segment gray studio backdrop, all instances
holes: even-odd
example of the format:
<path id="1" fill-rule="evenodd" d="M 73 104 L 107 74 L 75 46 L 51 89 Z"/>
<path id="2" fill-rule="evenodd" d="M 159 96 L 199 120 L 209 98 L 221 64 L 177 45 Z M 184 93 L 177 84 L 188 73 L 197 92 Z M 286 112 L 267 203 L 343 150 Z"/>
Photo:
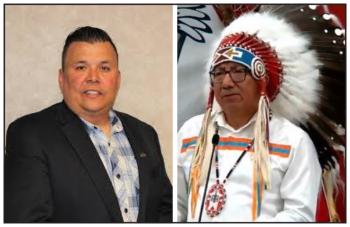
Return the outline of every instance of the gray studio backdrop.
<path id="1" fill-rule="evenodd" d="M 26 114 L 40 110 L 62 100 L 58 85 L 58 75 L 61 53 L 66 36 L 77 27 L 89 25 L 99 27 L 107 31 L 114 41 L 119 51 L 119 65 L 122 75 L 121 87 L 114 108 L 135 116 L 155 127 L 158 132 L 167 171 L 170 179 L 172 179 L 172 29 L 172 6 L 144 5 L 146 6 L 110 5 L 5 5 L 5 131 L 12 121 Z"/>

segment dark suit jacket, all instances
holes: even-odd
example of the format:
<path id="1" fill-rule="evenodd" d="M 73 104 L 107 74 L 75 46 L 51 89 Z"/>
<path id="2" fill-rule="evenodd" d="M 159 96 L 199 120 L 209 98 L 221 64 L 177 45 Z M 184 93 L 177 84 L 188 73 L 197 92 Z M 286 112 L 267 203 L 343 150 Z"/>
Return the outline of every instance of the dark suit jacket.
<path id="1" fill-rule="evenodd" d="M 62 102 L 36 113 L 25 116 L 13 122 L 8 128 L 5 160 L 4 189 L 4 210 L 5 222 L 122 222 L 122 216 L 114 190 L 103 164 L 80 119 Z M 157 134 L 153 128 L 135 118 L 123 113 L 117 112 L 118 116 L 121 120 L 127 136 L 133 150 L 138 165 L 140 185 L 140 198 L 138 222 L 172 222 L 172 187 L 166 173 Z"/>

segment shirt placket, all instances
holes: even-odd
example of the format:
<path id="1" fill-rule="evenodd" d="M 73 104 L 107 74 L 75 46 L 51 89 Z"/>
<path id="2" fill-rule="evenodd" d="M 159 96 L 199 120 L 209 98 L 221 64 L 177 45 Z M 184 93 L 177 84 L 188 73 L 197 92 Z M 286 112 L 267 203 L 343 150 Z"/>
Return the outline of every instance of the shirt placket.
<path id="1" fill-rule="evenodd" d="M 102 131 L 96 127 L 94 127 L 95 132 L 98 139 L 98 141 L 100 141 L 98 145 L 101 146 L 100 151 L 101 152 L 103 157 L 104 157 L 104 163 L 108 172 L 108 174 L 112 182 L 112 183 L 114 187 L 114 182 L 112 181 L 113 177 L 112 166 L 110 159 L 110 149 L 109 144 L 110 144 L 106 137 L 104 135 Z M 104 153 L 102 149 L 101 151 L 101 148 L 106 150 L 107 152 L 108 153 Z"/>
<path id="2" fill-rule="evenodd" d="M 114 141 L 113 140 L 109 143 L 108 150 L 110 157 L 112 156 L 114 151 L 115 158 L 114 156 L 114 158 L 118 160 L 117 171 L 116 173 L 113 173 L 113 180 L 115 188 L 117 194 L 122 193 L 124 194 L 120 196 L 124 199 L 120 199 L 119 203 L 123 218 L 125 222 L 131 222 L 132 220 L 130 216 L 130 208 L 128 198 L 130 197 L 126 184 L 124 177 L 126 176 L 126 172 L 125 159 L 121 154 L 118 147 L 116 145 Z"/>

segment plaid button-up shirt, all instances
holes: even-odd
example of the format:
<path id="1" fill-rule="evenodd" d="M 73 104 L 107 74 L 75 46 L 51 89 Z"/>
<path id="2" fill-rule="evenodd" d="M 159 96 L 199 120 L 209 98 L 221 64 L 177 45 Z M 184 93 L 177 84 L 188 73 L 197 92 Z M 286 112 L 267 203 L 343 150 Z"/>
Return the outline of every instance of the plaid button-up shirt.
<path id="1" fill-rule="evenodd" d="M 109 118 L 111 125 L 111 137 L 107 138 L 101 129 L 83 119 L 81 119 L 84 123 L 86 129 L 102 161 L 111 181 L 117 196 L 124 222 L 136 222 L 139 208 L 139 179 L 138 168 L 133 151 L 127 138 L 121 122 L 114 111 L 109 111 Z"/>

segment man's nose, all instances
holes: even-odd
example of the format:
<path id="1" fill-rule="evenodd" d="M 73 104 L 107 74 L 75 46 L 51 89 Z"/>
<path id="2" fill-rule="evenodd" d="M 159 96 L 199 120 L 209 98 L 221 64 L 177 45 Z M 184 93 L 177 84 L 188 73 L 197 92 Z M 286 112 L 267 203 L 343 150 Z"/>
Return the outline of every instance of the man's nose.
<path id="1" fill-rule="evenodd" d="M 87 81 L 90 82 L 99 82 L 99 74 L 98 70 L 94 68 L 90 68 L 88 72 L 88 74 Z"/>
<path id="2" fill-rule="evenodd" d="M 225 72 L 224 78 L 222 82 L 222 87 L 225 88 L 230 88 L 236 86 L 236 84 L 232 79 L 229 73 L 230 72 Z"/>

